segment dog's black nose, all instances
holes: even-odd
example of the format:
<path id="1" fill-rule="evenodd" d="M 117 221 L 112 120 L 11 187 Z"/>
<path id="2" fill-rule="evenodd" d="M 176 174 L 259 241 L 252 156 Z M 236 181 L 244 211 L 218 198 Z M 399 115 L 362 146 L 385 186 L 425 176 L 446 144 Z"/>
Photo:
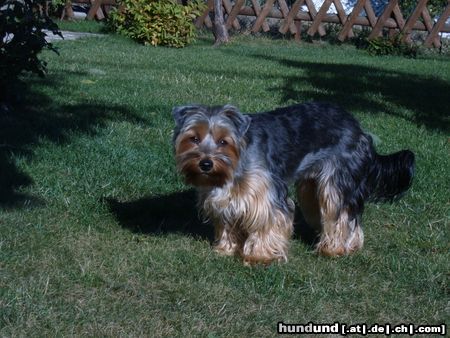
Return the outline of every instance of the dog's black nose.
<path id="1" fill-rule="evenodd" d="M 213 163 L 212 161 L 208 159 L 204 159 L 199 162 L 199 166 L 201 170 L 205 172 L 209 172 L 212 168 L 213 167 Z"/>

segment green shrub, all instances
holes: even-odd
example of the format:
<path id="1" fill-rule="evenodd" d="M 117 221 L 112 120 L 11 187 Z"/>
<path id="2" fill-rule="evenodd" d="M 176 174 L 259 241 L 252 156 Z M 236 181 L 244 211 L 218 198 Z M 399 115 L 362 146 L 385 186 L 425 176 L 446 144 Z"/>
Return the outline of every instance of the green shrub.
<path id="1" fill-rule="evenodd" d="M 447 0 L 429 0 L 427 4 L 427 8 L 428 8 L 432 17 L 442 14 L 442 13 L 444 9 L 447 4 Z M 400 7 L 403 13 L 406 17 L 412 14 L 413 10 L 416 8 L 417 4 L 417 0 L 401 0 L 400 3 Z"/>
<path id="2" fill-rule="evenodd" d="M 396 55 L 416 58 L 418 50 L 417 46 L 412 45 L 402 41 L 402 34 L 398 34 L 393 37 L 380 37 L 373 39 L 366 39 L 367 44 L 365 48 L 371 55 Z"/>
<path id="3" fill-rule="evenodd" d="M 56 34 L 60 35 L 58 27 L 49 17 L 45 15 L 41 9 L 46 0 L 0 0 L 0 92 L 4 93 L 7 87 L 24 71 L 30 71 L 40 75 L 44 75 L 46 71 L 46 63 L 38 58 L 39 52 L 45 48 L 56 51 L 52 44 L 46 41 L 46 34 L 44 30 L 49 30 Z"/>
<path id="4" fill-rule="evenodd" d="M 114 30 L 140 42 L 145 44 L 158 45 L 162 45 L 174 47 L 183 47 L 194 40 L 195 34 L 195 28 L 193 21 L 196 17 L 200 15 L 205 8 L 204 3 L 198 0 L 190 2 L 186 5 L 179 4 L 174 0 L 121 0 L 121 9 L 112 13 L 110 20 L 110 24 Z"/>

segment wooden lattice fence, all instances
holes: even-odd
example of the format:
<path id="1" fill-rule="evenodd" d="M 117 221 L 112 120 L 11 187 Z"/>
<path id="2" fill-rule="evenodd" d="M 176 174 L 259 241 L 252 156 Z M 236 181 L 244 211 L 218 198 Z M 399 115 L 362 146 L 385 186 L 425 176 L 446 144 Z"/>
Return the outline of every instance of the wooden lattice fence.
<path id="1" fill-rule="evenodd" d="M 237 19 L 238 15 L 255 17 L 251 31 L 256 33 L 262 30 L 268 32 L 270 28 L 266 19 L 271 18 L 282 20 L 279 30 L 282 34 L 292 33 L 299 40 L 302 30 L 302 22 L 309 22 L 307 34 L 313 37 L 316 33 L 323 37 L 326 33 L 324 23 L 340 24 L 341 27 L 337 38 L 342 41 L 354 36 L 353 26 L 364 26 L 372 28 L 368 39 L 376 38 L 381 35 L 384 28 L 389 29 L 390 33 L 400 33 L 401 38 L 407 42 L 411 42 L 411 31 L 423 31 L 425 35 L 424 45 L 428 47 L 434 46 L 438 48 L 441 44 L 439 32 L 450 33 L 450 24 L 445 23 L 450 16 L 450 0 L 440 14 L 436 16 L 437 20 L 433 19 L 427 6 L 428 0 L 418 0 L 416 7 L 406 19 L 400 9 L 398 0 L 390 0 L 381 14 L 377 16 L 369 0 L 358 0 L 349 14 L 346 13 L 340 0 L 325 0 L 320 8 L 316 8 L 312 0 L 297 0 L 290 5 L 284 0 L 268 0 L 261 6 L 258 0 L 233 0 L 222 0 L 223 7 L 226 14 L 226 24 L 228 29 L 240 29 L 240 25 Z M 208 8 L 197 21 L 197 26 L 213 27 L 208 13 L 213 10 L 214 0 L 208 0 Z M 337 13 L 333 14 L 327 13 L 333 3 Z"/>

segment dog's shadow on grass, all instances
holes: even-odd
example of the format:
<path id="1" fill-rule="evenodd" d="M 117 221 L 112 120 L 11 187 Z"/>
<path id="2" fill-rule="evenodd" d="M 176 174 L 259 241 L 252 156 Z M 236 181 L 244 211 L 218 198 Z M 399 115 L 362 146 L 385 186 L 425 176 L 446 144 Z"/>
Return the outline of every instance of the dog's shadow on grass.
<path id="1" fill-rule="evenodd" d="M 214 229 L 212 224 L 206 223 L 201 220 L 198 214 L 196 193 L 193 189 L 188 191 L 178 192 L 167 195 L 162 195 L 146 197 L 133 201 L 122 202 L 113 198 L 106 198 L 104 199 L 110 211 L 114 216 L 122 227 L 136 233 L 161 235 L 173 233 L 178 233 L 214 243 Z M 297 207 L 294 222 L 294 239 L 300 240 L 307 245 L 312 247 L 317 241 L 317 235 L 315 231 L 308 226 Z"/>
<path id="2" fill-rule="evenodd" d="M 206 239 L 212 242 L 214 238 L 214 234 L 213 227 L 209 224 L 202 222 L 198 215 L 196 204 L 196 193 L 192 190 L 169 194 L 146 197 L 133 201 L 123 202 L 110 198 L 106 198 L 105 200 L 110 211 L 118 221 L 121 226 L 134 232 L 145 234 L 160 234 L 179 233 L 192 236 L 196 238 Z"/>

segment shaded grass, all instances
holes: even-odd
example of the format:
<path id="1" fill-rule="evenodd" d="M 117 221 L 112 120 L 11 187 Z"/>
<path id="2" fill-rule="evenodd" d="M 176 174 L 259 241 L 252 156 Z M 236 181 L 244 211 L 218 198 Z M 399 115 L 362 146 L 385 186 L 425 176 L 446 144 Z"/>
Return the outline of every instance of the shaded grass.
<path id="1" fill-rule="evenodd" d="M 206 336 L 275 336 L 277 322 L 411 323 L 424 324 L 448 323 L 449 199 L 448 95 L 450 84 L 449 58 L 426 58 L 411 60 L 395 57 L 374 58 L 349 46 L 307 45 L 263 39 L 241 38 L 222 48 L 211 48 L 212 40 L 205 37 L 186 49 L 148 48 L 114 35 L 99 39 L 58 42 L 62 56 L 45 54 L 51 72 L 45 79 L 27 78 L 30 86 L 24 93 L 24 105 L 5 115 L 0 130 L 0 165 L 2 170 L 0 210 L 0 333 L 5 336 L 87 335 Z M 288 264 L 246 269 L 236 259 L 218 257 L 210 251 L 211 229 L 196 220 L 192 197 L 175 172 L 171 144 L 171 106 L 187 103 L 223 104 L 231 103 L 248 112 L 262 111 L 296 101 L 323 100 L 338 103 L 353 111 L 365 129 L 380 137 L 379 151 L 385 153 L 408 147 L 417 154 L 417 176 L 410 194 L 393 205 L 368 205 L 364 218 L 366 245 L 361 253 L 340 259 L 318 258 L 298 236 L 293 241 Z"/>

